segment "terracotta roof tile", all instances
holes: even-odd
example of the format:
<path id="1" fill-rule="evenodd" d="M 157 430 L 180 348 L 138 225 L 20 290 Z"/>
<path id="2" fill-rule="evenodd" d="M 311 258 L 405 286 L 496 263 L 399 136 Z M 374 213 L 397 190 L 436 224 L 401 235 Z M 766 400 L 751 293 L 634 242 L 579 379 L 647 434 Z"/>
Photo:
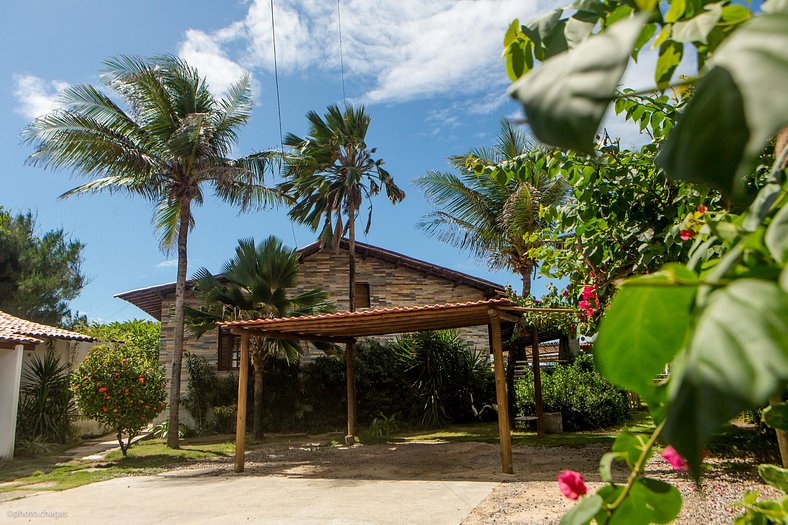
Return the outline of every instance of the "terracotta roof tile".
<path id="1" fill-rule="evenodd" d="M 384 314 L 412 312 L 424 312 L 489 305 L 506 306 L 516 304 L 506 298 L 498 298 L 462 303 L 452 303 L 429 305 L 425 305 L 406 307 L 396 307 L 380 309 L 368 309 L 352 312 L 341 312 L 329 314 L 283 318 L 258 319 L 224 322 L 219 324 L 223 326 L 240 326 L 253 324 L 259 326 L 272 323 L 280 322 L 284 319 L 291 320 L 307 321 L 329 319 L 360 318 L 380 316 Z"/>
<path id="2" fill-rule="evenodd" d="M 21 344 L 38 344 L 43 342 L 43 339 L 48 339 L 52 338 L 59 339 L 83 341 L 95 341 L 94 338 L 75 332 L 25 320 L 0 311 L 0 340 L 7 342 L 15 342 Z"/>

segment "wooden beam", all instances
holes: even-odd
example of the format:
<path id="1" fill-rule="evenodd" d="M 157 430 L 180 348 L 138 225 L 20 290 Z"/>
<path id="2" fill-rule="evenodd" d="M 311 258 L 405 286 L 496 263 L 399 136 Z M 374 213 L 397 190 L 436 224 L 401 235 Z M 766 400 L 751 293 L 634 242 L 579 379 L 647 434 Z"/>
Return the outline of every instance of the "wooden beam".
<path id="1" fill-rule="evenodd" d="M 502 345 L 500 323 L 500 319 L 496 316 L 491 316 L 489 324 L 490 337 L 492 344 L 498 411 L 499 438 L 501 453 L 501 467 L 503 473 L 513 474 L 510 422 L 508 411 L 508 398 L 506 388 L 506 382 L 504 370 Z"/>
<path id="2" fill-rule="evenodd" d="M 343 343 L 347 343 L 354 339 L 351 337 L 342 337 L 323 335 L 311 333 L 293 332 L 273 331 L 262 329 L 233 327 L 230 332 L 237 335 L 247 333 L 253 336 L 266 338 L 285 339 L 320 342 Z"/>
<path id="3" fill-rule="evenodd" d="M 246 424 L 247 390 L 249 366 L 249 343 L 250 335 L 246 333 L 241 334 L 238 388 L 237 411 L 236 436 L 235 472 L 244 472 L 244 461 Z"/>
<path id="4" fill-rule="evenodd" d="M 345 438 L 346 445 L 350 446 L 355 443 L 356 409 L 355 372 L 354 367 L 355 345 L 355 341 L 346 343 L 346 352 L 345 350 L 346 368 L 347 404 L 347 434 Z"/>
<path id="5" fill-rule="evenodd" d="M 532 350 L 533 362 L 534 392 L 537 421 L 536 424 L 538 437 L 544 435 L 544 427 L 543 404 L 541 381 L 541 369 L 539 361 L 539 344 L 538 329 L 532 326 Z"/>
<path id="6" fill-rule="evenodd" d="M 524 312 L 524 313 L 531 312 L 554 313 L 576 313 L 577 311 L 573 309 L 563 308 L 547 308 L 511 306 L 497 306 L 496 309 L 509 311 Z"/>

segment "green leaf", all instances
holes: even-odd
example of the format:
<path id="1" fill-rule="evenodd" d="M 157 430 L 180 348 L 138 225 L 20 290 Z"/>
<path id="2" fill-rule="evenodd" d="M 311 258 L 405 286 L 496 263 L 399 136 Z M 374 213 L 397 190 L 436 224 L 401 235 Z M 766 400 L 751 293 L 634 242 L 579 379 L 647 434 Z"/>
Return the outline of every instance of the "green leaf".
<path id="1" fill-rule="evenodd" d="M 514 42 L 516 38 L 520 31 L 519 30 L 520 26 L 519 19 L 515 19 L 510 25 L 505 34 L 503 44 L 504 48 L 508 47 L 512 43 Z"/>
<path id="2" fill-rule="evenodd" d="M 653 11 L 657 5 L 657 0 L 635 0 L 635 4 L 639 10 L 644 11 Z"/>
<path id="3" fill-rule="evenodd" d="M 672 0 L 670 3 L 670 7 L 665 14 L 665 21 L 668 23 L 673 23 L 679 20 L 684 14 L 686 8 L 686 4 L 685 0 Z"/>
<path id="4" fill-rule="evenodd" d="M 765 236 L 764 241 L 772 256 L 778 263 L 783 264 L 788 263 L 788 206 L 784 205 L 772 220 L 767 229 Z"/>
<path id="5" fill-rule="evenodd" d="M 616 24 L 607 31 L 591 37 L 574 49 L 545 61 L 541 67 L 515 82 L 509 89 L 509 93 L 523 104 L 525 112 L 534 135 L 543 143 L 585 152 L 592 152 L 596 132 L 607 108 L 612 100 L 627 64 L 632 47 L 644 24 L 644 17 L 636 17 Z"/>
<path id="6" fill-rule="evenodd" d="M 784 492 L 788 492 L 788 470 L 774 465 L 763 464 L 758 466 L 758 472 L 761 477 L 766 483 L 783 491 Z"/>
<path id="7" fill-rule="evenodd" d="M 590 496 L 584 497 L 561 518 L 560 525 L 585 525 L 589 524 L 596 514 L 601 510 L 603 502 L 602 498 L 596 494 Z"/>
<path id="8" fill-rule="evenodd" d="M 678 490 L 668 483 L 648 478 L 642 478 L 635 481 L 627 498 L 625 498 L 620 507 L 614 511 L 608 525 L 649 525 L 653 523 L 660 524 L 669 523 L 677 517 L 681 509 L 682 499 Z"/>
<path id="9" fill-rule="evenodd" d="M 788 430 L 788 403 L 783 402 L 777 404 L 771 405 L 765 408 L 762 415 L 764 422 L 770 427 L 783 430 Z"/>
<path id="10" fill-rule="evenodd" d="M 736 4 L 728 5 L 723 7 L 722 16 L 723 21 L 729 24 L 738 24 L 750 19 L 752 15 L 749 9 L 742 5 Z"/>
<path id="11" fill-rule="evenodd" d="M 781 288 L 784 292 L 788 293 L 788 266 L 784 267 L 780 275 L 779 282 Z"/>
<path id="12" fill-rule="evenodd" d="M 669 84 L 673 74 L 681 61 L 683 54 L 683 44 L 672 40 L 666 40 L 660 47 L 655 73 L 655 80 L 659 89 L 665 89 Z"/>
<path id="13" fill-rule="evenodd" d="M 656 32 L 657 26 L 655 23 L 649 23 L 644 26 L 641 32 L 634 45 L 633 50 L 631 55 L 634 60 L 637 61 L 640 50 L 646 45 Z"/>
<path id="14" fill-rule="evenodd" d="M 745 231 L 752 232 L 759 228 L 775 202 L 782 192 L 782 188 L 780 184 L 772 182 L 765 185 L 761 188 L 750 206 L 743 222 L 743 228 Z"/>
<path id="15" fill-rule="evenodd" d="M 690 43 L 697 42 L 706 43 L 708 35 L 714 28 L 722 16 L 722 3 L 717 3 L 706 5 L 705 11 L 688 20 L 676 22 L 673 26 L 671 36 L 673 40 Z"/>
<path id="16" fill-rule="evenodd" d="M 635 434 L 628 431 L 622 431 L 617 437 L 613 445 L 612 450 L 617 453 L 622 454 L 630 469 L 634 469 L 637 462 L 646 449 L 648 437 L 640 434 Z"/>
<path id="17" fill-rule="evenodd" d="M 612 472 L 612 465 L 615 460 L 627 460 L 627 454 L 623 452 L 608 452 L 602 456 L 599 467 L 600 477 L 603 482 L 609 483 L 613 483 Z"/>
<path id="18" fill-rule="evenodd" d="M 622 387 L 639 393 L 645 397 L 651 395 L 655 389 L 654 379 L 679 350 L 685 345 L 689 327 L 689 313 L 693 304 L 696 288 L 692 286 L 678 286 L 677 283 L 694 283 L 697 277 L 691 270 L 679 264 L 668 264 L 661 271 L 654 274 L 629 280 L 615 296 L 601 324 L 595 346 L 595 359 L 600 372 L 612 382 Z"/>
<path id="19" fill-rule="evenodd" d="M 699 317 L 688 351 L 673 367 L 669 390 L 669 409 L 662 434 L 686 459 L 694 476 L 699 474 L 700 454 L 706 440 L 724 423 L 744 409 L 765 402 L 778 386 L 788 379 L 788 295 L 773 282 L 754 279 L 741 279 L 711 293 Z"/>
<path id="20" fill-rule="evenodd" d="M 569 49 L 575 48 L 588 38 L 598 21 L 599 15 L 587 12 L 578 12 L 567 20 L 564 30 L 565 39 Z"/>

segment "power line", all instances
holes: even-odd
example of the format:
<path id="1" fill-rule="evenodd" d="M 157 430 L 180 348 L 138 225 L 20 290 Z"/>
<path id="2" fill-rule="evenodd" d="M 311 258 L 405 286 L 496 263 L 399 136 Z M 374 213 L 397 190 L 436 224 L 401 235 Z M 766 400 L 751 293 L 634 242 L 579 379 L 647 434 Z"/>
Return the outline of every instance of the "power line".
<path id="1" fill-rule="evenodd" d="M 344 104 L 347 105 L 347 101 L 345 87 L 344 61 L 343 56 L 343 42 L 342 37 L 340 0 L 337 0 L 337 17 L 338 21 L 339 43 L 340 52 L 341 74 L 342 91 L 343 99 Z"/>

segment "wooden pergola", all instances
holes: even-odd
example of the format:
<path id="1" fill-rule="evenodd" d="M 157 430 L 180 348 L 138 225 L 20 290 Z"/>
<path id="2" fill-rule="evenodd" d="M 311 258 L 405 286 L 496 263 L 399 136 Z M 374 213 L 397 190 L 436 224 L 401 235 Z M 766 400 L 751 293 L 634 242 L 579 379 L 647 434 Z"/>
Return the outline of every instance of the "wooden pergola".
<path id="1" fill-rule="evenodd" d="M 236 440 L 235 472 L 242 472 L 244 468 L 247 390 L 249 370 L 249 342 L 251 337 L 257 337 L 338 343 L 346 345 L 347 393 L 347 430 L 346 443 L 353 444 L 356 428 L 354 359 L 356 338 L 363 337 L 488 325 L 494 363 L 502 473 L 513 473 L 510 422 L 504 370 L 501 330 L 501 321 L 517 323 L 524 312 L 548 312 L 565 313 L 571 310 L 561 309 L 520 307 L 508 299 L 492 299 L 474 302 L 358 311 L 312 316 L 250 320 L 219 323 L 241 338 Z M 542 409 L 539 373 L 538 348 L 540 333 L 534 328 L 529 336 L 533 351 L 537 414 L 537 433 L 542 431 Z"/>

